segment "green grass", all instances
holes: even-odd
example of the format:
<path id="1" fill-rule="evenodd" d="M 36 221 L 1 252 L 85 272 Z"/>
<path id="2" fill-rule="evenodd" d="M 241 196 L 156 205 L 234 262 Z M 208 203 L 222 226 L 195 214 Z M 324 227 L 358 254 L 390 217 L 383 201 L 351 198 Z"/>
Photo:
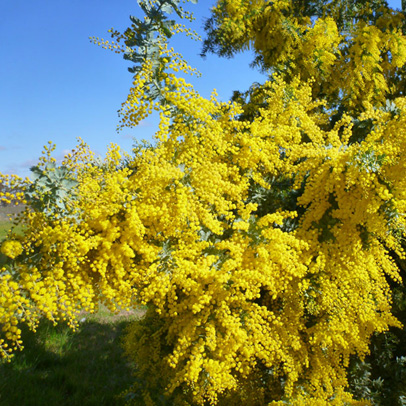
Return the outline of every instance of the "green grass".
<path id="1" fill-rule="evenodd" d="M 1 241 L 6 237 L 7 233 L 10 229 L 12 225 L 10 221 L 8 220 L 4 220 L 6 221 L 0 221 L 0 241 Z M 22 232 L 22 228 L 21 226 L 17 226 L 13 229 L 16 234 L 21 234 Z"/>
<path id="2" fill-rule="evenodd" d="M 15 215 L 23 210 L 23 206 L 6 206 L 4 207 L 0 206 L 0 241 L 4 239 L 6 237 L 8 230 L 12 227 L 12 223 L 9 217 L 9 215 Z M 14 230 L 17 234 L 22 233 L 22 227 L 20 226 L 16 226 L 18 227 L 14 227 Z"/>
<path id="3" fill-rule="evenodd" d="M 132 369 L 123 355 L 121 344 L 123 331 L 131 321 L 142 315 L 143 311 L 113 315 L 103 307 L 94 315 L 83 315 L 87 319 L 81 323 L 78 331 L 74 332 L 64 325 L 54 326 L 47 321 L 43 321 L 35 334 L 27 329 L 23 331 L 24 350 L 18 353 L 10 363 L 0 362 L 0 406 L 7 406 L 79 406 L 125 405 L 125 401 L 119 395 L 132 384 Z"/>
<path id="4" fill-rule="evenodd" d="M 126 404 L 119 394 L 129 388 L 133 380 L 131 367 L 123 355 L 121 343 L 125 328 L 134 320 L 142 316 L 143 311 L 123 312 L 118 315 L 113 315 L 102 305 L 96 315 L 84 314 L 78 330 L 74 332 L 64 324 L 54 326 L 47 320 L 43 320 L 35 334 L 26 328 L 23 329 L 22 337 L 25 348 L 22 352 L 18 352 L 9 364 L 0 360 L 0 406 L 113 406 Z M 16 214 L 21 208 L 12 207 L 0 207 L 0 245 L 12 224 L 7 214 Z M 4 255 L 0 254 L 0 268 L 5 259 Z M 15 227 L 14 232 L 23 233 L 21 227 Z"/>
<path id="5" fill-rule="evenodd" d="M 7 233 L 8 228 L 9 230 L 9 222 L 4 221 L 0 221 L 0 242 L 5 237 Z"/>

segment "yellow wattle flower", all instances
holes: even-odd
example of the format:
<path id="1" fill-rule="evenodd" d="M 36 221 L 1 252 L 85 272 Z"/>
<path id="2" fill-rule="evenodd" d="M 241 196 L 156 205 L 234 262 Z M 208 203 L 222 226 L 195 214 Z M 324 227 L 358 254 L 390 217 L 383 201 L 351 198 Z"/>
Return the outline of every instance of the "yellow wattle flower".
<path id="1" fill-rule="evenodd" d="M 7 240 L 2 243 L 0 251 L 5 255 L 12 259 L 14 259 L 18 256 L 23 252 L 23 248 L 20 242 L 15 240 Z"/>

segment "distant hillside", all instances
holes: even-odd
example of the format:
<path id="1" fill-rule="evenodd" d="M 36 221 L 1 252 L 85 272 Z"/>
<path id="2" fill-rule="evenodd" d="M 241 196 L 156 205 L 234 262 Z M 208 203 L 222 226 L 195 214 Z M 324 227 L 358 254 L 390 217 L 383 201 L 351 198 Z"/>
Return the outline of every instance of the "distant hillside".
<path id="1" fill-rule="evenodd" d="M 8 215 L 11 214 L 17 214 L 24 210 L 25 206 L 21 205 L 15 206 L 17 205 L 8 205 L 6 206 L 0 206 L 0 221 L 8 220 L 9 219 Z"/>

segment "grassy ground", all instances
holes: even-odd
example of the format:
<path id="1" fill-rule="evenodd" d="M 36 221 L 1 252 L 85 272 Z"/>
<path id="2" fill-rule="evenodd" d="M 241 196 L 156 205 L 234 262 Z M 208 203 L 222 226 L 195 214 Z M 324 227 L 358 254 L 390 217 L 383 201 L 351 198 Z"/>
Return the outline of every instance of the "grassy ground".
<path id="1" fill-rule="evenodd" d="M 3 220 L 5 221 L 0 220 L 0 241 L 2 241 L 6 236 L 9 229 L 11 228 L 12 224 L 9 220 Z M 22 232 L 22 227 L 20 226 L 16 226 L 18 227 L 14 227 L 14 230 L 17 234 Z"/>
<path id="2" fill-rule="evenodd" d="M 134 320 L 142 316 L 143 311 L 123 312 L 115 316 L 102 306 L 96 315 L 84 314 L 78 331 L 74 332 L 65 325 L 53 326 L 49 321 L 43 321 L 35 334 L 27 329 L 23 331 L 22 337 L 25 348 L 15 356 L 11 363 L 0 362 L 0 406 L 107 406 L 124 405 L 125 401 L 119 395 L 132 384 L 132 371 L 127 361 L 123 356 L 121 342 L 125 328 Z M 18 207 L 0 207 L 0 245 L 12 224 L 8 216 L 22 210 Z M 0 254 L 0 268 L 2 261 L 2 254 Z M 13 231 L 22 232 L 18 228 Z"/>
<path id="3" fill-rule="evenodd" d="M 9 214 L 14 215 L 18 213 L 23 210 L 23 206 L 13 206 L 9 205 L 11 206 L 6 206 L 4 207 L 0 206 L 0 241 L 5 238 L 6 235 L 9 229 L 11 228 L 12 224 Z M 21 227 L 16 227 L 15 226 L 14 231 L 18 233 L 22 231 Z"/>
<path id="4" fill-rule="evenodd" d="M 125 405 L 124 401 L 119 395 L 132 384 L 131 368 L 122 354 L 121 342 L 123 331 L 131 321 L 142 315 L 143 311 L 113 315 L 104 308 L 95 315 L 83 315 L 87 319 L 82 322 L 78 331 L 74 332 L 62 325 L 54 327 L 49 322 L 43 322 L 35 335 L 27 330 L 23 332 L 24 350 L 16 355 L 11 363 L 0 363 L 0 406 L 82 406 Z"/>

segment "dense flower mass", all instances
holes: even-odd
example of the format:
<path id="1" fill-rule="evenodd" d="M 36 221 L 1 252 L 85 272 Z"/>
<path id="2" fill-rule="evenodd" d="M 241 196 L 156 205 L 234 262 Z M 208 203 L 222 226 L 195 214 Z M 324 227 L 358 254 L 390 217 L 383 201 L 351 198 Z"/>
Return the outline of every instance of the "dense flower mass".
<path id="1" fill-rule="evenodd" d="M 230 56 L 241 50 L 253 47 L 256 57 L 254 63 L 263 68 L 270 68 L 290 78 L 300 76 L 301 80 L 315 79 L 315 84 L 312 89 L 314 97 L 326 100 L 331 108 L 339 105 L 349 113 L 359 113 L 363 103 L 367 100 L 377 106 L 385 104 L 386 99 L 401 95 L 404 88 L 404 67 L 406 60 L 406 39 L 402 32 L 404 21 L 404 14 L 389 8 L 386 1 L 378 0 L 349 2 L 345 0 L 308 2 L 285 0 L 270 1 L 266 0 L 218 0 L 208 25 L 210 39 L 209 48 L 217 47 L 221 53 Z"/>
<path id="2" fill-rule="evenodd" d="M 6 240 L 1 246 L 0 252 L 10 258 L 14 259 L 15 258 L 23 252 L 23 248 L 20 242 L 18 241 L 10 240 Z"/>
<path id="3" fill-rule="evenodd" d="M 346 369 L 352 354 L 366 355 L 371 334 L 401 325 L 392 315 L 389 281 L 401 281 L 393 255 L 404 257 L 400 242 L 405 230 L 406 190 L 406 102 L 403 96 L 394 98 L 388 109 L 374 103 L 375 91 L 368 91 L 357 115 L 344 114 L 329 128 L 332 112 L 320 96 L 320 77 L 331 77 L 341 39 L 332 18 L 320 19 L 290 42 L 302 41 L 300 47 L 286 46 L 281 53 L 306 52 L 310 59 L 303 61 L 310 80 L 303 80 L 294 68 L 288 75 L 275 74 L 259 89 L 260 107 L 252 109 L 255 98 L 243 106 L 236 103 L 218 101 L 215 92 L 209 100 L 203 98 L 182 78 L 175 76 L 176 70 L 193 71 L 169 50 L 163 38 L 159 48 L 159 59 L 175 72 L 160 71 L 159 99 L 144 97 L 145 85 L 157 73 L 152 62 L 147 60 L 135 74 L 134 85 L 123 108 L 123 125 L 136 124 L 154 108 L 160 112 L 161 122 L 155 145 L 140 145 L 128 156 L 113 144 L 104 160 L 96 159 L 83 141 L 56 167 L 48 147 L 36 170 L 35 180 L 21 180 L 2 176 L 2 183 L 18 182 L 19 195 L 13 196 L 27 205 L 19 220 L 24 226 L 24 235 L 9 234 L 0 249 L 8 258 L 0 273 L 0 296 L 1 354 L 6 358 L 22 345 L 19 324 L 28 323 L 34 330 L 41 316 L 57 322 L 66 319 L 74 329 L 80 309 L 93 311 L 101 301 L 113 309 L 147 305 L 147 315 L 129 329 L 124 345 L 128 355 L 137 365 L 136 382 L 127 395 L 138 405 L 162 405 L 164 400 L 174 405 L 319 405 L 368 404 L 347 394 Z M 244 24 L 232 25 L 249 11 L 255 16 L 254 2 L 218 2 L 227 4 L 225 24 L 238 37 L 237 27 L 252 32 L 255 19 Z M 342 89 L 350 107 L 358 101 L 354 76 L 348 79 L 344 72 L 332 92 Z M 278 35 L 276 17 L 290 1 L 278 1 L 269 12 L 270 35 Z M 398 52 L 386 66 L 395 70 L 406 50 L 402 34 L 396 31 Z M 364 62 L 366 71 L 375 72 L 373 51 Z M 364 27 L 366 41 L 380 27 Z M 282 39 L 256 38 L 265 44 L 282 43 Z M 311 61 L 312 55 L 319 55 L 319 62 Z"/>

